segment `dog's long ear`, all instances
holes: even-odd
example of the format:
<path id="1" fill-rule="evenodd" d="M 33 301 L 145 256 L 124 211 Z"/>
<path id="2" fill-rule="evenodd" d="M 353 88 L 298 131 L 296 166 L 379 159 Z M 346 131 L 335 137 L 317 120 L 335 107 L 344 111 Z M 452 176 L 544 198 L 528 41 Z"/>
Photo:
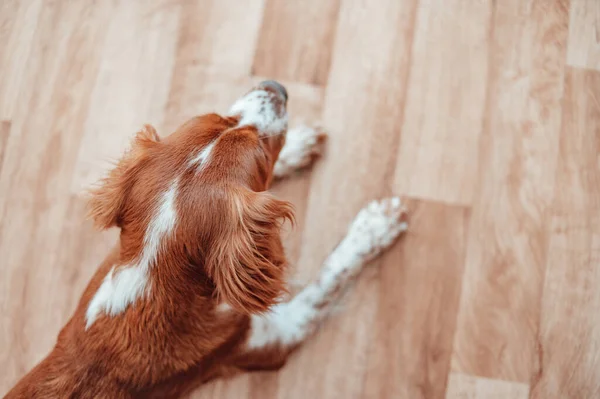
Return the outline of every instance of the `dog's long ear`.
<path id="1" fill-rule="evenodd" d="M 245 313 L 255 313 L 267 310 L 286 290 L 284 279 L 285 275 L 286 261 L 280 238 L 280 229 L 286 219 L 293 223 L 294 218 L 292 206 L 289 202 L 278 200 L 266 192 L 252 192 L 248 191 L 233 196 L 230 202 L 230 219 L 225 225 L 219 239 L 215 240 L 206 260 L 206 270 L 215 283 L 218 296 L 234 308 Z"/>
<path id="2" fill-rule="evenodd" d="M 137 133 L 132 142 L 130 150 L 121 158 L 113 169 L 109 172 L 107 176 L 100 181 L 98 186 L 89 191 L 91 197 L 88 204 L 88 216 L 94 220 L 95 225 L 99 228 L 104 229 L 119 225 L 120 214 L 129 188 L 135 179 L 137 168 L 135 167 L 148 151 L 152 147 L 158 145 L 159 139 L 155 129 L 149 125 L 145 125 L 142 130 Z"/>

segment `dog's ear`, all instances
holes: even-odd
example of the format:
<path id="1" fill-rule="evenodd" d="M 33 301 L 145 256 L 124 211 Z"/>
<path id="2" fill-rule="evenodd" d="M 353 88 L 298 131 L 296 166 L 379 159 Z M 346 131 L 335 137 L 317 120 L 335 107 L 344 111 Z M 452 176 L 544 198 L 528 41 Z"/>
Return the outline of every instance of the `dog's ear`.
<path id="1" fill-rule="evenodd" d="M 206 270 L 215 283 L 217 294 L 219 298 L 243 313 L 255 313 L 267 310 L 286 290 L 285 282 L 286 260 L 280 237 L 280 230 L 284 220 L 294 221 L 292 205 L 288 202 L 279 200 L 265 192 L 252 192 L 248 191 L 233 196 L 230 202 L 230 217 L 208 255 L 206 263 Z"/>
<path id="2" fill-rule="evenodd" d="M 150 148 L 159 144 L 160 139 L 155 129 L 149 125 L 145 125 L 142 130 L 137 133 L 132 142 L 131 147 L 117 163 L 107 176 L 100 181 L 97 187 L 89 190 L 90 198 L 88 204 L 88 216 L 92 218 L 95 224 L 98 228 L 105 229 L 115 226 L 119 226 L 120 215 L 128 190 L 135 179 L 137 170 L 136 166 L 139 162 L 147 153 Z"/>

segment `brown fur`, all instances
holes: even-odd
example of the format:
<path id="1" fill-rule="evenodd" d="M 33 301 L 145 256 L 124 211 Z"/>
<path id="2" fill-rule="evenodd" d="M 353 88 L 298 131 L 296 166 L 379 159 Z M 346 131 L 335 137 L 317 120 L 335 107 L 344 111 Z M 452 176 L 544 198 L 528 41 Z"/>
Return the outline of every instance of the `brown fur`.
<path id="1" fill-rule="evenodd" d="M 242 368 L 274 367 L 269 354 L 258 354 L 253 360 L 239 350 L 249 330 L 249 313 L 264 311 L 285 292 L 284 276 L 286 261 L 279 236 L 281 224 L 285 219 L 293 219 L 292 206 L 265 193 L 271 183 L 273 166 L 284 142 L 284 135 L 262 139 L 252 127 L 235 128 L 237 119 L 210 114 L 192 119 L 167 138 L 160 140 L 154 129 L 148 125 L 134 138 L 131 149 L 92 193 L 89 213 L 99 228 L 117 227 L 121 229 L 119 243 L 100 266 L 87 287 L 72 317 L 60 332 L 55 349 L 7 394 L 7 398 L 94 398 L 177 397 L 195 384 Z M 150 268 L 151 295 L 140 299 L 116 316 L 101 315 L 86 331 L 85 315 L 88 304 L 112 267 L 123 267 L 139 257 L 144 244 L 144 235 L 159 197 L 175 179 L 180 179 L 176 205 L 178 218 L 174 231 L 159 252 L 155 266 Z M 213 140 L 217 140 L 208 166 L 200 171 L 188 166 L 189 158 Z M 231 312 L 217 312 L 216 307 L 223 299 L 236 310 Z"/>

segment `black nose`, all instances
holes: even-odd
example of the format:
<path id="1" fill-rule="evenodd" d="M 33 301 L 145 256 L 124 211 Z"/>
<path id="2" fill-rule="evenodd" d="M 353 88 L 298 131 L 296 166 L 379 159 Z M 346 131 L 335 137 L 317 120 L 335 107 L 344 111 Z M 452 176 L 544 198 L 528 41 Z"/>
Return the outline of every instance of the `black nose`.
<path id="1" fill-rule="evenodd" d="M 268 88 L 273 89 L 282 94 L 286 101 L 287 101 L 288 97 L 288 95 L 287 91 L 283 85 L 278 82 L 274 80 L 265 80 L 267 81 L 262 81 L 258 86 L 258 87 L 263 88 Z"/>

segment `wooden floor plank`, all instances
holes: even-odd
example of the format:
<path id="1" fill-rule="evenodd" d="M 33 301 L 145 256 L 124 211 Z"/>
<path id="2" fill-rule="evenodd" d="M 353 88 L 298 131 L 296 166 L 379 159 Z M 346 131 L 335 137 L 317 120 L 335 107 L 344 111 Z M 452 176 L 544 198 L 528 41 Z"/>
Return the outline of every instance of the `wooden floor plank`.
<path id="1" fill-rule="evenodd" d="M 462 296 L 456 335 L 452 370 L 466 374 L 526 383 L 535 367 L 537 325 L 547 246 L 545 224 L 553 192 L 555 168 L 559 142 L 561 104 L 568 12 L 565 1 L 529 0 L 498 1 L 495 8 L 490 80 L 487 120 L 481 146 L 479 184 L 472 214 Z"/>
<path id="2" fill-rule="evenodd" d="M 571 66 L 600 70 L 600 3 L 596 0 L 570 0 L 570 17 L 568 46 L 567 63 Z"/>
<path id="3" fill-rule="evenodd" d="M 416 3 L 412 0 L 379 2 L 377 7 L 365 7 L 362 1 L 350 0 L 342 3 L 336 34 L 323 112 L 323 119 L 330 134 L 326 156 L 314 169 L 297 271 L 298 278 L 303 282 L 316 274 L 323 260 L 341 238 L 354 215 L 369 199 L 390 193 L 401 123 Z M 367 353 L 374 331 L 370 328 L 376 316 L 378 282 L 376 266 L 368 270 L 344 303 L 339 316 L 326 325 L 317 336 L 293 357 L 279 374 L 279 398 L 329 397 L 336 398 L 358 398 L 362 395 Z M 359 56 L 362 62 L 348 62 Z"/>
<path id="4" fill-rule="evenodd" d="M 0 174 L 1 176 L 3 162 L 6 149 L 8 143 L 8 139 L 10 131 L 10 121 L 0 121 Z M 0 230 L 1 228 L 1 219 L 0 220 Z"/>
<path id="5" fill-rule="evenodd" d="M 189 397 L 191 399 L 212 399 L 216 398 L 223 399 L 234 399 L 249 398 L 251 375 L 249 374 L 240 374 L 232 378 L 225 380 L 221 379 L 212 381 L 193 392 Z"/>
<path id="6" fill-rule="evenodd" d="M 314 169 L 314 178 L 309 199 L 310 214 L 304 237 L 304 249 L 300 259 L 305 276 L 314 276 L 322 261 L 346 230 L 347 224 L 354 215 L 368 200 L 385 193 L 389 194 L 393 188 L 390 180 L 394 173 L 401 126 L 410 58 L 416 0 L 385 0 L 379 7 L 363 8 L 361 0 L 348 0 L 342 4 L 332 59 L 332 66 L 323 107 L 323 120 L 329 133 L 327 158 Z M 359 53 L 365 62 L 347 63 Z M 326 219 L 328 230 L 323 232 L 323 223 Z M 376 20 L 383 22 L 379 24 L 367 23 Z"/>
<path id="7" fill-rule="evenodd" d="M 100 179 L 108 168 L 122 153 L 131 139 L 144 123 L 154 124 L 160 132 L 164 119 L 164 114 L 170 87 L 174 56 L 176 49 L 181 8 L 177 3 L 163 4 L 162 0 L 155 0 L 147 2 L 127 2 L 118 7 L 106 29 L 106 39 L 102 47 L 102 62 L 95 83 L 89 113 L 83 133 L 82 141 L 71 189 L 73 193 L 79 193 Z"/>
<path id="8" fill-rule="evenodd" d="M 492 0 L 474 2 L 469 0 L 430 0 L 419 3 L 416 25 L 405 114 L 396 170 L 395 188 L 406 195 L 468 206 L 472 203 L 478 166 L 479 139 L 483 123 L 488 69 L 488 46 L 492 7 Z"/>
<path id="9" fill-rule="evenodd" d="M 15 99 L 27 79 L 27 64 L 31 62 L 31 58 L 37 58 L 33 52 L 32 48 L 37 31 L 38 22 L 43 4 L 42 0 L 10 1 L 6 0 L 0 4 L 0 119 L 9 119 L 14 117 L 16 103 Z"/>
<path id="10" fill-rule="evenodd" d="M 54 343 L 62 321 L 56 314 L 51 298 L 66 295 L 62 282 L 57 283 L 53 267 L 61 241 L 60 233 L 69 205 L 69 187 L 91 92 L 99 61 L 99 39 L 103 37 L 103 28 L 109 19 L 111 4 L 105 3 L 64 2 L 47 4 L 41 12 L 33 44 L 38 59 L 31 65 L 37 69 L 26 72 L 33 80 L 26 80 L 18 96 L 0 178 L 2 229 L 0 233 L 0 254 L 2 275 L 0 290 L 0 323 L 3 327 L 0 331 L 0 369 L 4 370 L 0 377 L 0 386 L 3 391 L 44 356 Z M 59 23 L 65 21 L 86 20 L 87 24 Z"/>
<path id="11" fill-rule="evenodd" d="M 539 355 L 540 367 L 532 382 L 532 398 L 540 399 L 569 398 L 600 398 L 600 293 L 598 289 L 600 282 L 600 165 L 597 160 L 600 147 L 600 72 L 569 69 L 566 79 L 563 118 L 554 200 L 549 231 L 550 238 L 539 337 Z"/>
<path id="12" fill-rule="evenodd" d="M 267 76 L 276 79 L 289 80 L 317 85 L 324 85 L 327 81 L 329 71 L 340 0 L 323 1 L 319 0 L 312 0 L 300 2 L 290 2 L 275 0 L 268 0 L 265 6 L 265 12 L 253 67 L 253 74 Z"/>
<path id="13" fill-rule="evenodd" d="M 525 399 L 529 397 L 529 388 L 527 384 L 488 379 L 455 373 L 451 373 L 448 380 L 448 388 L 446 392 L 446 399 Z"/>
<path id="14" fill-rule="evenodd" d="M 454 334 L 466 244 L 469 211 L 463 207 L 450 206 L 424 201 L 411 201 L 407 203 L 410 214 L 410 231 L 398 246 L 385 255 L 381 266 L 377 313 L 371 328 L 375 330 L 368 354 L 366 379 L 362 398 L 443 398 L 451 359 Z"/>

